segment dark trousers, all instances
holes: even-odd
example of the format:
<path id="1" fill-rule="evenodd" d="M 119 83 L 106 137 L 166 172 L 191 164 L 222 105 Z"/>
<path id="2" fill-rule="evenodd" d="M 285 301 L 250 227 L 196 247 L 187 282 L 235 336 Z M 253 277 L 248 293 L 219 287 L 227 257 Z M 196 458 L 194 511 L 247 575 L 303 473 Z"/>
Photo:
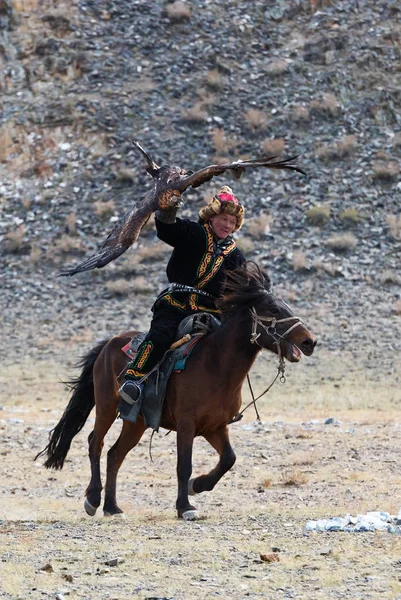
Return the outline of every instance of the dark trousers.
<path id="1" fill-rule="evenodd" d="M 156 303 L 153 309 L 153 317 L 150 329 L 145 339 L 139 347 L 135 358 L 128 366 L 126 373 L 126 379 L 136 380 L 142 377 L 146 374 L 158 363 L 174 341 L 177 329 L 180 322 L 187 316 L 194 313 L 191 310 L 186 311 L 172 307 L 162 301 Z"/>

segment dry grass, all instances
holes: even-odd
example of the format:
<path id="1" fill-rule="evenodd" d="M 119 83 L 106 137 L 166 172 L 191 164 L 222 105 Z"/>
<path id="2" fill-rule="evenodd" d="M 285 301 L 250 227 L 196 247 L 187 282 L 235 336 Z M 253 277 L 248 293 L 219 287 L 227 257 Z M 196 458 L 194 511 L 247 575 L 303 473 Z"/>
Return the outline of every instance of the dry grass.
<path id="1" fill-rule="evenodd" d="M 231 151 L 235 151 L 239 143 L 235 138 L 226 135 L 223 128 L 216 128 L 211 131 L 212 139 L 215 151 L 220 156 L 225 156 L 225 153 L 230 153 Z"/>
<path id="2" fill-rule="evenodd" d="M 300 451 L 294 453 L 290 455 L 290 459 L 295 466 L 309 466 L 316 463 L 319 457 L 315 454 L 317 453 L 312 451 L 308 452 Z"/>
<path id="3" fill-rule="evenodd" d="M 271 231 L 271 229 L 273 222 L 273 217 L 268 214 L 263 213 L 256 217 L 249 219 L 246 223 L 246 230 L 248 235 L 252 236 L 252 238 L 260 238 L 264 236 Z"/>
<path id="4" fill-rule="evenodd" d="M 356 147 L 356 141 L 355 136 L 351 135 L 346 136 L 337 142 L 330 144 L 321 146 L 316 150 L 316 154 L 319 160 L 323 162 L 327 163 L 333 160 L 338 160 L 343 159 L 347 157 L 353 153 Z"/>
<path id="5" fill-rule="evenodd" d="M 191 7 L 186 3 L 180 0 L 176 0 L 175 2 L 166 5 L 165 10 L 169 18 L 173 21 L 185 21 L 191 18 L 192 12 Z"/>
<path id="6" fill-rule="evenodd" d="M 308 479 L 307 475 L 303 472 L 295 469 L 285 471 L 282 475 L 282 485 L 287 486 L 299 486 L 304 485 L 308 483 Z"/>
<path id="7" fill-rule="evenodd" d="M 358 224 L 362 219 L 362 218 L 359 212 L 356 208 L 347 208 L 349 209 L 344 209 L 339 215 L 340 220 L 346 224 L 347 225 L 352 226 Z"/>
<path id="8" fill-rule="evenodd" d="M 328 263 L 324 262 L 319 259 L 312 261 L 312 267 L 319 273 L 325 273 L 333 277 L 337 274 L 337 270 L 338 272 L 337 266 L 332 263 Z"/>
<path id="9" fill-rule="evenodd" d="M 400 167 L 398 163 L 394 161 L 390 161 L 386 163 L 380 162 L 372 165 L 372 176 L 374 181 L 385 183 L 392 183 L 398 179 L 400 172 Z"/>
<path id="10" fill-rule="evenodd" d="M 278 76 L 280 76 L 284 74 L 288 71 L 288 63 L 286 60 L 282 59 L 275 59 L 270 62 L 270 63 L 266 65 L 265 70 L 268 75 L 273 77 Z"/>
<path id="11" fill-rule="evenodd" d="M 343 252 L 350 250 L 356 247 L 358 243 L 357 238 L 351 233 L 344 233 L 346 234 L 335 235 L 328 239 L 327 244 L 330 248 L 336 251 Z"/>
<path id="12" fill-rule="evenodd" d="M 206 85 L 213 90 L 219 91 L 224 87 L 225 83 L 225 79 L 218 69 L 214 69 L 209 71 L 206 75 L 205 80 Z"/>
<path id="13" fill-rule="evenodd" d="M 393 138 L 392 144 L 394 148 L 400 148 L 401 146 L 401 132 L 396 132 Z"/>
<path id="14" fill-rule="evenodd" d="M 134 261 L 135 259 L 136 264 L 151 261 L 155 261 L 160 260 L 164 258 L 166 254 L 170 252 L 170 248 L 162 242 L 157 243 L 150 246 L 141 246 L 135 250 Z"/>
<path id="15" fill-rule="evenodd" d="M 289 115 L 291 120 L 296 123 L 307 123 L 310 119 L 310 114 L 308 108 L 304 106 L 296 105 L 298 106 L 293 106 L 291 109 L 290 115 Z"/>
<path id="16" fill-rule="evenodd" d="M 332 0 L 309 0 L 310 7 L 312 12 L 316 12 L 316 11 L 324 9 L 326 7 L 332 6 Z"/>
<path id="17" fill-rule="evenodd" d="M 389 229 L 391 237 L 396 240 L 400 240 L 401 238 L 401 215 L 397 215 L 391 214 L 387 216 L 387 222 Z"/>
<path id="18" fill-rule="evenodd" d="M 120 169 L 116 171 L 115 176 L 116 174 L 116 179 L 121 182 L 127 182 L 132 183 L 136 180 L 136 175 L 134 170 L 129 168 L 120 168 Z"/>
<path id="19" fill-rule="evenodd" d="M 397 300 L 393 306 L 393 313 L 398 316 L 401 316 L 401 300 Z"/>
<path id="20" fill-rule="evenodd" d="M 98 201 L 93 204 L 95 213 L 98 218 L 104 220 L 109 217 L 114 215 L 115 209 L 115 204 L 113 200 L 105 201 Z"/>
<path id="21" fill-rule="evenodd" d="M 292 266 L 294 270 L 294 271 L 298 271 L 302 270 L 306 268 L 306 257 L 305 253 L 301 251 L 297 251 L 296 253 L 295 251 L 292 261 Z"/>
<path id="22" fill-rule="evenodd" d="M 315 99 L 311 102 L 310 107 L 311 112 L 319 116 L 323 116 L 327 118 L 334 118 L 339 114 L 340 108 L 338 101 L 334 94 L 328 93 L 322 95 L 321 99 Z"/>
<path id="23" fill-rule="evenodd" d="M 263 145 L 263 152 L 268 155 L 278 156 L 282 154 L 285 148 L 285 142 L 284 138 L 272 138 L 264 140 Z"/>
<path id="24" fill-rule="evenodd" d="M 268 122 L 265 113 L 257 109 L 251 108 L 245 113 L 244 117 L 248 127 L 254 131 L 263 131 L 267 126 Z"/>
<path id="25" fill-rule="evenodd" d="M 56 239 L 51 249 L 49 249 L 48 254 L 49 258 L 56 256 L 70 254 L 80 254 L 86 252 L 86 246 L 84 242 L 80 238 L 71 236 L 66 234 Z"/>
<path id="26" fill-rule="evenodd" d="M 153 288 L 151 284 L 142 276 L 138 276 L 138 277 L 131 279 L 128 281 L 125 279 L 119 279 L 106 282 L 105 286 L 108 292 L 114 296 L 126 296 L 134 294 L 148 294 L 153 293 Z"/>
<path id="27" fill-rule="evenodd" d="M 205 109 L 205 105 L 204 101 L 197 101 L 190 109 L 184 109 L 181 113 L 182 120 L 192 123 L 203 123 L 208 119 L 208 114 Z"/>
<path id="28" fill-rule="evenodd" d="M 71 235 L 77 234 L 76 233 L 77 229 L 76 222 L 76 214 L 75 212 L 71 212 L 65 219 L 65 228 L 67 233 Z"/>
<path id="29" fill-rule="evenodd" d="M 401 280 L 399 275 L 398 274 L 398 273 L 390 269 L 388 269 L 382 272 L 380 276 L 380 282 L 382 285 L 387 284 L 401 284 Z"/>
<path id="30" fill-rule="evenodd" d="M 253 252 L 255 250 L 256 246 L 255 242 L 251 239 L 248 237 L 242 236 L 237 238 L 236 242 L 238 247 L 242 253 L 246 256 Z"/>
<path id="31" fill-rule="evenodd" d="M 42 252 L 41 248 L 39 246 L 33 245 L 30 252 L 29 259 L 30 263 L 33 265 L 37 264 L 41 260 Z"/>
<path id="32" fill-rule="evenodd" d="M 315 206 L 309 209 L 306 213 L 306 218 L 308 222 L 312 225 L 317 226 L 322 226 L 326 224 L 330 219 L 330 208 L 327 206 L 321 205 L 319 206 Z"/>
<path id="33" fill-rule="evenodd" d="M 25 225 L 20 225 L 17 229 L 6 234 L 5 238 L 5 242 L 4 246 L 6 251 L 10 253 L 16 253 L 20 251 L 22 247 L 24 242 L 25 232 Z"/>

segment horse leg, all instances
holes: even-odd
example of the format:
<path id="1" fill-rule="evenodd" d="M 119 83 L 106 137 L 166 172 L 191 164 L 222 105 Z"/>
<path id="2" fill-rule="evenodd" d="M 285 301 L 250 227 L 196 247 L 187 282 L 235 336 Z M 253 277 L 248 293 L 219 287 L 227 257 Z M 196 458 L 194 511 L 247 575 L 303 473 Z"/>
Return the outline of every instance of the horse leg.
<path id="1" fill-rule="evenodd" d="M 111 413 L 110 418 L 96 418 L 95 425 L 93 430 L 88 437 L 89 449 L 89 456 L 91 467 L 91 479 L 85 493 L 85 498 L 84 507 L 87 515 L 94 516 L 101 501 L 101 494 L 102 488 L 100 468 L 100 459 L 104 443 L 104 438 L 115 419 L 115 415 Z"/>
<path id="2" fill-rule="evenodd" d="M 193 443 L 195 432 L 193 426 L 186 423 L 177 428 L 177 466 L 178 488 L 178 494 L 176 504 L 178 518 L 182 518 L 185 520 L 196 520 L 198 516 L 196 509 L 189 503 L 188 494 L 188 484 L 192 471 L 192 457 Z"/>
<path id="3" fill-rule="evenodd" d="M 107 459 L 107 471 L 105 491 L 105 497 L 103 509 L 105 516 L 110 516 L 118 514 L 123 514 L 123 511 L 118 507 L 116 499 L 116 487 L 118 471 L 124 459 L 130 450 L 138 444 L 146 428 L 143 420 L 141 417 L 135 424 L 128 421 L 124 420 L 122 430 L 118 439 L 108 452 Z"/>
<path id="4" fill-rule="evenodd" d="M 236 456 L 230 444 L 228 426 L 223 427 L 209 434 L 204 434 L 204 437 L 218 453 L 220 457 L 219 461 L 215 468 L 208 473 L 194 478 L 189 481 L 188 487 L 190 496 L 206 491 L 211 491 L 217 483 L 232 467 L 236 460 Z"/>

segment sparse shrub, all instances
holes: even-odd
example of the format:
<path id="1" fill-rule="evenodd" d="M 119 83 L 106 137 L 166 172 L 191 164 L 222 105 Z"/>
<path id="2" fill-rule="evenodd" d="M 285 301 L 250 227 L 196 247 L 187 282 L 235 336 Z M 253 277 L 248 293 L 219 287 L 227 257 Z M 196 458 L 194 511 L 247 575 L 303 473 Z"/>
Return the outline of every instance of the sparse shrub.
<path id="1" fill-rule="evenodd" d="M 316 152 L 318 159 L 324 162 L 330 162 L 331 160 L 335 160 L 342 159 L 350 155 L 355 150 L 356 144 L 355 136 L 349 135 L 338 141 L 332 144 L 324 145 L 318 148 Z"/>
<path id="2" fill-rule="evenodd" d="M 165 9 L 168 16 L 172 21 L 184 21 L 190 19 L 192 12 L 190 6 L 184 2 L 180 0 L 176 0 L 176 1 L 166 6 Z"/>
<path id="3" fill-rule="evenodd" d="M 202 123 L 206 121 L 208 117 L 208 114 L 204 108 L 204 101 L 197 101 L 192 107 L 188 109 L 184 109 L 181 114 L 183 120 L 187 121 L 190 123 Z"/>
<path id="4" fill-rule="evenodd" d="M 69 254 L 71 253 L 76 254 L 82 253 L 86 251 L 86 246 L 81 239 L 76 237 L 72 237 L 68 235 L 64 235 L 55 241 L 53 248 L 54 255 L 65 254 Z"/>
<path id="5" fill-rule="evenodd" d="M 263 480 L 262 485 L 262 487 L 265 488 L 269 488 L 271 486 L 272 482 L 272 478 L 268 477 L 267 477 Z"/>
<path id="6" fill-rule="evenodd" d="M 311 102 L 310 109 L 312 112 L 318 115 L 328 117 L 334 117 L 338 115 L 339 111 L 339 104 L 335 96 L 331 93 L 323 94 L 322 99 L 316 99 Z"/>
<path id="7" fill-rule="evenodd" d="M 65 229 L 68 234 L 72 235 L 76 234 L 77 229 L 76 224 L 76 214 L 72 211 L 70 214 L 66 216 L 65 221 Z"/>
<path id="8" fill-rule="evenodd" d="M 288 70 L 288 64 L 286 60 L 282 59 L 274 59 L 273 61 L 268 64 L 267 65 L 265 69 L 267 74 L 271 76 L 279 76 L 287 72 Z"/>
<path id="9" fill-rule="evenodd" d="M 401 146 L 401 132 L 396 132 L 398 133 L 395 133 L 392 143 L 393 147 L 398 148 L 400 148 Z"/>
<path id="10" fill-rule="evenodd" d="M 290 116 L 291 120 L 297 123 L 305 122 L 309 121 L 310 117 L 310 114 L 308 109 L 304 106 L 295 106 L 291 108 Z"/>
<path id="11" fill-rule="evenodd" d="M 373 179 L 380 182 L 387 183 L 391 183 L 395 181 L 400 173 L 400 169 L 398 163 L 394 162 L 389 162 L 387 163 L 377 163 L 372 166 L 373 174 Z"/>
<path id="12" fill-rule="evenodd" d="M 117 296 L 122 296 L 134 294 L 149 294 L 153 292 L 153 288 L 149 282 L 143 276 L 139 276 L 134 278 L 127 281 L 127 279 L 119 279 L 106 282 L 106 288 L 112 295 Z"/>
<path id="13" fill-rule="evenodd" d="M 42 253 L 41 249 L 39 246 L 33 245 L 30 252 L 29 259 L 30 263 L 34 265 L 38 263 L 40 261 Z"/>
<path id="14" fill-rule="evenodd" d="M 267 126 L 267 120 L 266 115 L 261 111 L 256 109 L 250 108 L 245 114 L 245 120 L 249 127 L 255 131 L 260 131 L 264 130 Z"/>
<path id="15" fill-rule="evenodd" d="M 123 182 L 129 182 L 131 183 L 135 181 L 136 175 L 135 177 L 135 172 L 133 169 L 127 168 L 120 168 L 116 173 L 116 177 L 118 181 Z"/>
<path id="16" fill-rule="evenodd" d="M 382 285 L 387 284 L 400 284 L 401 280 L 397 273 L 391 270 L 392 269 L 386 269 L 380 276 L 380 282 Z"/>
<path id="17" fill-rule="evenodd" d="M 212 130 L 212 137 L 215 150 L 218 155 L 224 155 L 225 152 L 230 152 L 231 150 L 235 150 L 238 145 L 238 141 L 233 138 L 226 135 L 223 128 L 217 128 Z"/>
<path id="18" fill-rule="evenodd" d="M 282 154 L 284 150 L 285 144 L 284 138 L 273 138 L 264 140 L 263 145 L 263 150 L 266 155 L 272 155 L 277 156 Z"/>
<path id="19" fill-rule="evenodd" d="M 30 198 L 23 198 L 21 201 L 21 203 L 24 209 L 27 210 L 31 207 L 32 202 Z"/>
<path id="20" fill-rule="evenodd" d="M 292 264 L 294 271 L 298 271 L 302 270 L 306 268 L 306 256 L 304 252 L 300 251 L 294 253 L 292 261 Z"/>
<path id="21" fill-rule="evenodd" d="M 330 217 L 330 208 L 327 206 L 322 205 L 318 206 L 315 206 L 309 209 L 306 213 L 306 218 L 309 223 L 315 226 L 323 226 L 329 221 Z"/>
<path id="22" fill-rule="evenodd" d="M 95 214 L 101 219 L 105 219 L 113 215 L 115 209 L 115 205 L 113 200 L 110 200 L 105 202 L 103 201 L 98 201 L 94 203 Z"/>
<path id="23" fill-rule="evenodd" d="M 273 217 L 270 215 L 262 213 L 257 217 L 252 218 L 247 221 L 246 229 L 248 234 L 254 238 L 259 238 L 265 235 L 270 232 L 273 221 Z"/>
<path id="24" fill-rule="evenodd" d="M 20 225 L 17 229 L 6 234 L 5 238 L 5 242 L 4 246 L 6 251 L 10 253 L 16 253 L 20 251 L 23 245 L 24 238 L 25 234 L 25 229 L 24 225 Z"/>
<path id="25" fill-rule="evenodd" d="M 318 273 L 318 274 L 325 273 L 333 277 L 337 274 L 338 270 L 336 266 L 332 263 L 326 263 L 319 259 L 313 261 L 312 266 Z"/>
<path id="26" fill-rule="evenodd" d="M 244 237 L 239 237 L 236 241 L 238 247 L 242 253 L 246 255 L 251 253 L 255 248 L 255 242 L 251 239 L 248 237 L 242 236 Z"/>
<path id="27" fill-rule="evenodd" d="M 362 218 L 361 216 L 356 208 L 347 208 L 349 209 L 344 209 L 339 215 L 340 220 L 344 222 L 347 225 L 355 225 L 360 222 Z"/>
<path id="28" fill-rule="evenodd" d="M 161 242 L 148 246 L 141 246 L 135 250 L 134 259 L 136 264 L 140 262 L 144 262 L 158 260 L 164 258 L 169 251 L 169 247 L 165 244 Z"/>
<path id="29" fill-rule="evenodd" d="M 209 70 L 206 76 L 206 85 L 212 89 L 215 90 L 219 90 L 224 87 L 225 79 L 218 69 L 214 69 L 210 71 Z"/>
<path id="30" fill-rule="evenodd" d="M 391 214 L 387 216 L 387 223 L 389 227 L 391 237 L 396 240 L 397 240 L 401 239 L 401 213 L 397 218 L 397 215 Z"/>
<path id="31" fill-rule="evenodd" d="M 336 251 L 341 252 L 345 252 L 352 249 L 357 245 L 358 241 L 356 237 L 351 233 L 344 233 L 346 234 L 332 236 L 332 237 L 328 239 L 327 244 L 330 248 Z"/>
<path id="32" fill-rule="evenodd" d="M 397 300 L 394 305 L 393 307 L 393 311 L 395 315 L 400 316 L 401 316 L 401 300 Z"/>
<path id="33" fill-rule="evenodd" d="M 300 471 L 293 469 L 295 470 L 284 472 L 282 476 L 284 486 L 298 486 L 306 484 L 308 481 L 306 474 Z"/>

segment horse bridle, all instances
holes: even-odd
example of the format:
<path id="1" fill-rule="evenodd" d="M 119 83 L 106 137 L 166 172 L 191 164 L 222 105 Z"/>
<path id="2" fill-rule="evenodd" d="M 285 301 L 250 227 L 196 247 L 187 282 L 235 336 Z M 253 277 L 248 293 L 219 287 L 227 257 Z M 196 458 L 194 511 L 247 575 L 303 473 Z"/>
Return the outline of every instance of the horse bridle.
<path id="1" fill-rule="evenodd" d="M 252 321 L 252 331 L 250 340 L 251 344 L 256 343 L 260 348 L 264 348 L 257 341 L 261 334 L 256 332 L 259 325 L 269 336 L 273 337 L 275 344 L 279 347 L 280 341 L 284 339 L 290 332 L 298 326 L 303 324 L 303 322 L 298 316 L 294 316 L 281 319 L 277 319 L 274 317 L 259 316 L 253 306 L 250 310 Z M 282 335 L 277 332 L 276 325 L 282 323 L 296 320 Z M 263 323 L 271 323 L 267 327 Z"/>
<path id="2" fill-rule="evenodd" d="M 252 319 L 252 330 L 250 339 L 250 343 L 257 344 L 261 349 L 265 348 L 259 344 L 258 339 L 262 334 L 256 331 L 259 325 L 268 335 L 272 337 L 276 346 L 279 359 L 279 363 L 276 376 L 266 389 L 259 395 L 255 398 L 249 375 L 247 377 L 249 387 L 252 398 L 251 402 L 229 422 L 229 424 L 241 420 L 245 411 L 253 404 L 256 412 L 257 419 L 261 422 L 260 416 L 256 406 L 256 402 L 269 391 L 279 377 L 281 383 L 285 383 L 285 364 L 280 345 L 280 341 L 286 338 L 287 335 L 298 326 L 303 324 L 303 320 L 298 317 L 294 316 L 281 319 L 277 319 L 274 317 L 267 317 L 258 315 L 255 308 L 251 307 L 250 312 Z M 277 332 L 276 325 L 282 323 L 288 322 L 296 320 L 282 335 Z M 263 323 L 271 323 L 267 326 Z"/>

